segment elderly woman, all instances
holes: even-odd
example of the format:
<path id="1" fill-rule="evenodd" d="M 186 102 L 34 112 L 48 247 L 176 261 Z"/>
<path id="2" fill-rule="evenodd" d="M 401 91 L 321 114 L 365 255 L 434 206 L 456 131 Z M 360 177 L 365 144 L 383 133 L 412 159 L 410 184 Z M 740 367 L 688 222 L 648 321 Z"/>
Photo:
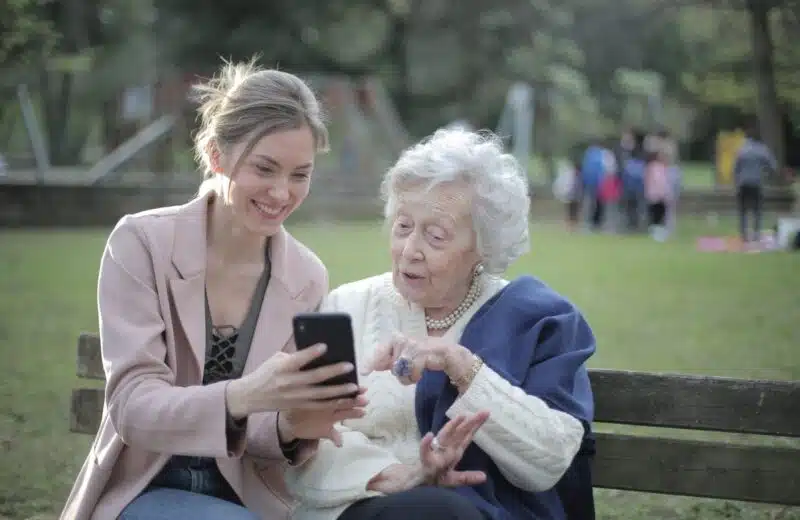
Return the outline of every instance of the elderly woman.
<path id="1" fill-rule="evenodd" d="M 287 471 L 288 488 L 301 501 L 294 518 L 314 520 L 423 519 L 548 519 L 587 518 L 593 514 L 587 462 L 581 451 L 593 417 L 593 400 L 585 364 L 596 348 L 592 331 L 577 308 L 536 278 L 525 276 L 509 282 L 501 277 L 509 265 L 528 250 L 528 186 L 519 166 L 494 136 L 454 129 L 437 131 L 431 138 L 405 151 L 384 179 L 385 215 L 390 226 L 391 272 L 341 286 L 327 297 L 323 310 L 345 312 L 352 316 L 358 358 L 369 403 L 365 417 L 342 421 L 342 448 L 324 440 L 312 459 Z M 451 458 L 440 466 L 430 462 L 429 451 Z"/>

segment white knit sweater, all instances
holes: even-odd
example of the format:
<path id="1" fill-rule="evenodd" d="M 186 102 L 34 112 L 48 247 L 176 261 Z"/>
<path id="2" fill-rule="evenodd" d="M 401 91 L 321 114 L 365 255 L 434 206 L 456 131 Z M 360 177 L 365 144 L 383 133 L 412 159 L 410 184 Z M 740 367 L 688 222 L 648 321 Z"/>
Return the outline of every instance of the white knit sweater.
<path id="1" fill-rule="evenodd" d="M 419 460 L 419 434 L 414 410 L 415 386 L 402 386 L 388 371 L 360 377 L 360 383 L 367 387 L 369 403 L 365 418 L 346 421 L 341 427 L 344 443 L 339 449 L 329 441 L 321 441 L 317 455 L 301 466 L 288 468 L 286 476 L 288 488 L 299 501 L 292 517 L 298 520 L 335 520 L 352 502 L 381 493 L 366 491 L 367 482 L 385 468 L 396 463 L 411 464 Z M 584 429 L 577 419 L 565 413 L 551 409 L 541 400 L 512 385 L 485 364 L 478 372 L 468 390 L 459 397 L 447 412 L 448 417 L 490 409 L 491 416 L 475 436 L 474 442 L 490 456 L 510 483 L 526 491 L 540 491 L 550 489 L 565 472 L 580 446 Z M 390 272 L 341 286 L 330 294 L 323 305 L 322 311 L 348 312 L 352 318 L 359 369 L 367 366 L 376 347 L 389 341 L 395 331 L 418 340 L 427 336 L 423 309 L 404 300 L 393 287 Z M 457 343 L 466 325 L 476 311 L 508 282 L 488 275 L 478 302 L 447 331 L 445 337 Z"/>

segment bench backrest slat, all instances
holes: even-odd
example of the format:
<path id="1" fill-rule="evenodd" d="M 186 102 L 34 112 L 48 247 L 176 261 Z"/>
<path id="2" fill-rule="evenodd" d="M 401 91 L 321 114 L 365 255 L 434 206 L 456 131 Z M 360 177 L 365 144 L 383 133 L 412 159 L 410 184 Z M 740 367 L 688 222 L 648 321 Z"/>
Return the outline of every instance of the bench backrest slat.
<path id="1" fill-rule="evenodd" d="M 70 431 L 74 433 L 94 434 L 98 431 L 102 417 L 104 402 L 104 393 L 103 389 L 91 388 L 72 389 L 71 401 L 70 420 Z"/>
<path id="2" fill-rule="evenodd" d="M 662 427 L 800 437 L 800 381 L 763 381 L 673 374 L 669 375 L 609 370 L 591 370 L 591 378 L 595 401 L 595 421 L 600 422 Z"/>
<path id="3" fill-rule="evenodd" d="M 800 505 L 800 463 L 800 451 L 786 447 L 772 447 L 745 445 L 728 445 L 710 442 L 597 433 L 597 451 L 593 464 L 593 481 L 596 487 L 679 495 L 791 505 Z"/>
<path id="4" fill-rule="evenodd" d="M 78 339 L 77 360 L 77 375 L 82 378 L 89 379 L 105 380 L 105 375 L 102 362 L 100 339 L 97 334 L 81 333 Z"/>

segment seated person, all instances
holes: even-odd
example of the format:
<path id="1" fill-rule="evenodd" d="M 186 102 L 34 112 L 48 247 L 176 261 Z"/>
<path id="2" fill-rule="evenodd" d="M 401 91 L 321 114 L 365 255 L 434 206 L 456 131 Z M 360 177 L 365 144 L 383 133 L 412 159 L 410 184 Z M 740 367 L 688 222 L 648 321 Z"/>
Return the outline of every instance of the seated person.
<path id="1" fill-rule="evenodd" d="M 592 446 L 589 428 L 593 417 L 593 399 L 585 364 L 595 351 L 595 336 L 577 308 L 538 279 L 526 275 L 509 282 L 501 277 L 510 264 L 529 250 L 527 181 L 517 162 L 493 135 L 454 129 L 437 131 L 432 137 L 406 150 L 386 175 L 383 186 L 386 218 L 389 224 L 392 271 L 341 286 L 327 296 L 322 309 L 352 314 L 357 356 L 369 402 L 364 417 L 342 422 L 342 448 L 323 440 L 315 454 L 303 464 L 287 469 L 287 485 L 300 503 L 294 513 L 296 520 L 493 519 L 582 520 L 594 514 L 586 462 L 581 446 Z M 451 460 L 439 465 L 427 454 L 432 450 Z"/>
<path id="2" fill-rule="evenodd" d="M 203 85 L 202 124 L 195 144 L 205 167 L 205 179 L 197 196 L 187 204 L 126 215 L 111 232 L 100 265 L 98 300 L 102 357 L 107 382 L 103 416 L 93 444 L 60 517 L 64 520 L 250 520 L 287 517 L 290 504 L 283 485 L 283 466 L 301 463 L 315 450 L 318 437 L 339 438 L 333 423 L 363 415 L 363 397 L 322 400 L 353 394 L 349 384 L 326 388 L 314 384 L 342 373 L 341 365 L 302 372 L 301 367 L 322 353 L 312 348 L 296 353 L 292 336 L 291 315 L 316 309 L 327 292 L 327 272 L 315 254 L 287 233 L 282 223 L 307 197 L 316 152 L 327 147 L 327 133 L 321 119 L 319 105 L 308 86 L 292 74 L 243 64 L 229 64 L 213 82 Z"/>

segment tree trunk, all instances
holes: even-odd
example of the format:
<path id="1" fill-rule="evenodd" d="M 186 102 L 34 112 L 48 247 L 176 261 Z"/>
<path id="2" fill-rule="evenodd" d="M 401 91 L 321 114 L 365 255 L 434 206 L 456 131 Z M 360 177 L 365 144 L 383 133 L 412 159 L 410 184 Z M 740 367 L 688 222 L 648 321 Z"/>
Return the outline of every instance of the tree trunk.
<path id="1" fill-rule="evenodd" d="M 747 7 L 751 25 L 754 73 L 757 90 L 757 113 L 760 133 L 763 140 L 770 148 L 778 159 L 779 170 L 770 181 L 780 183 L 781 176 L 780 172 L 785 164 L 785 149 L 783 141 L 782 120 L 778 101 L 773 61 L 774 51 L 769 19 L 771 8 L 764 0 L 748 0 Z"/>
<path id="2" fill-rule="evenodd" d="M 9 103 L 0 104 L 0 144 L 6 146 L 10 141 L 16 127 L 18 119 L 14 113 L 12 113 L 12 108 L 16 109 L 17 107 Z"/>
<path id="3" fill-rule="evenodd" d="M 391 13 L 391 23 L 392 28 L 387 51 L 390 59 L 396 67 L 396 77 L 392 85 L 393 100 L 400 118 L 404 122 L 408 120 L 410 116 L 411 97 L 407 50 L 407 41 L 409 37 L 409 21 L 414 15 L 414 11 L 417 7 L 418 1 L 411 0 L 408 13 Z M 391 12 L 391 9 L 387 7 L 387 11 Z"/>

